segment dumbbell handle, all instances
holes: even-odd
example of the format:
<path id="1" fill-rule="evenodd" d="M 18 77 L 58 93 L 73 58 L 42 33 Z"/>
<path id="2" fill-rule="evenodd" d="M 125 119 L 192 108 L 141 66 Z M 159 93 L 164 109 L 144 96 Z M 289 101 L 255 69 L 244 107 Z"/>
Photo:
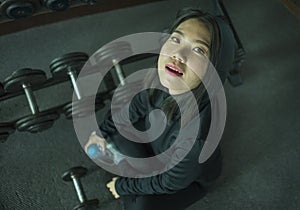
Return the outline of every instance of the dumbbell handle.
<path id="1" fill-rule="evenodd" d="M 73 87 L 77 98 L 79 100 L 81 100 L 82 97 L 79 89 L 77 84 L 76 83 L 76 76 L 73 70 L 72 71 L 72 67 L 68 67 L 68 73 L 70 77 L 72 84 Z"/>
<path id="2" fill-rule="evenodd" d="M 117 75 L 121 85 L 124 86 L 125 84 L 125 80 L 122 69 L 120 65 L 116 59 L 111 60 L 113 61 L 113 64 L 115 68 Z"/>
<path id="3" fill-rule="evenodd" d="M 39 111 L 36 101 L 36 100 L 30 87 L 31 86 L 27 84 L 23 84 L 22 86 L 24 90 L 25 94 L 27 98 L 28 103 L 31 110 L 32 114 L 36 114 L 40 112 Z"/>
<path id="4" fill-rule="evenodd" d="M 80 202 L 80 203 L 84 203 L 87 199 L 85 194 L 83 190 L 82 184 L 81 184 L 80 180 L 78 180 L 76 176 L 72 175 L 71 177 L 73 181 L 73 185 L 74 184 L 77 195 Z"/>

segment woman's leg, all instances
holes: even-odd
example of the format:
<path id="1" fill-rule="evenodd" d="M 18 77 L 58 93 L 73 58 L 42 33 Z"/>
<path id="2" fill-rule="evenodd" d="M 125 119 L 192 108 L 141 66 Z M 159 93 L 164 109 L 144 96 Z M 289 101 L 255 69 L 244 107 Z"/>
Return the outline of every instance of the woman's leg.
<path id="1" fill-rule="evenodd" d="M 206 195 L 206 190 L 199 184 L 194 182 L 188 187 L 173 194 L 153 195 L 148 195 L 136 196 L 134 195 L 122 196 L 124 204 L 124 209 L 127 210 L 183 210 L 197 201 Z"/>
<path id="2" fill-rule="evenodd" d="M 111 139 L 114 143 L 117 149 L 121 153 L 129 157 L 140 158 L 145 158 L 153 156 L 153 153 L 149 145 L 135 142 L 129 140 L 118 134 L 111 136 Z M 121 162 L 118 166 L 120 171 L 123 176 L 128 176 L 132 177 L 133 176 L 142 174 L 149 173 L 149 166 L 147 165 L 142 161 L 138 162 L 139 161 L 129 162 L 132 160 L 128 159 L 126 160 Z"/>

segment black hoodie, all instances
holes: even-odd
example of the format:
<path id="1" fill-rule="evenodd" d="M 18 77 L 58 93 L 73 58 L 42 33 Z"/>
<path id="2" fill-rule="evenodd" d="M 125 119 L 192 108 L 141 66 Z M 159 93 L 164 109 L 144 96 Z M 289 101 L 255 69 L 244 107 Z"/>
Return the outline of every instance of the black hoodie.
<path id="1" fill-rule="evenodd" d="M 215 151 L 211 157 L 206 162 L 199 164 L 198 159 L 208 132 L 210 126 L 211 112 L 211 107 L 207 96 L 199 105 L 200 128 L 196 140 L 187 154 L 183 159 L 179 157 L 182 152 L 186 151 L 186 144 L 190 143 L 189 137 L 185 139 L 172 150 L 172 158 L 180 158 L 180 162 L 172 168 L 163 173 L 149 177 L 143 178 L 136 178 L 120 177 L 116 182 L 116 190 L 119 195 L 125 195 L 132 194 L 136 195 L 159 194 L 171 194 L 187 187 L 193 182 L 197 182 L 204 186 L 208 185 L 219 176 L 221 169 L 221 156 L 219 146 Z M 149 112 L 154 109 L 161 108 L 161 103 L 170 95 L 162 91 L 157 96 L 154 103 L 150 103 L 148 95 L 148 91 L 141 91 L 132 101 L 129 108 L 131 122 L 136 125 L 146 123 L 145 127 L 149 126 Z M 149 143 L 148 146 L 150 155 L 157 155 L 167 150 L 174 142 L 178 134 L 181 125 L 180 122 L 180 113 L 178 109 L 173 119 L 166 127 L 163 133 L 155 140 Z M 110 135 L 117 139 L 115 124 L 112 119 L 110 111 L 108 113 L 100 128 L 103 137 L 109 141 L 111 141 Z M 115 117 L 122 118 L 124 114 L 122 110 L 120 112 L 114 113 Z M 118 123 L 123 130 L 126 130 L 127 123 Z M 186 126 L 190 126 L 194 123 L 192 119 Z"/>
<path id="2" fill-rule="evenodd" d="M 219 145 L 207 161 L 201 164 L 198 161 L 200 153 L 209 130 L 211 119 L 211 105 L 216 106 L 215 101 L 209 101 L 206 94 L 206 100 L 202 100 L 199 106 L 200 126 L 197 138 L 188 154 L 174 167 L 164 173 L 145 178 L 132 178 L 120 177 L 116 182 L 116 190 L 119 195 L 124 195 L 133 194 L 137 195 L 158 194 L 169 194 L 185 188 L 193 182 L 199 182 L 203 187 L 207 186 L 219 176 L 221 171 L 221 154 Z M 220 43 L 219 56 L 217 60 L 216 69 L 222 82 L 225 82 L 228 72 L 232 66 L 234 58 L 235 42 L 233 34 L 229 24 L 220 17 L 216 17 L 217 25 L 219 29 Z M 147 91 L 143 91 L 135 97 L 130 106 L 130 112 L 132 123 L 138 124 L 142 122 L 148 123 L 147 114 L 155 108 L 160 108 L 161 103 L 169 94 L 161 92 L 156 100 L 154 104 L 150 103 Z M 162 135 L 157 139 L 150 143 L 150 148 L 155 155 L 159 154 L 167 149 L 174 141 L 178 133 L 180 126 L 180 116 L 177 115 L 170 125 L 168 125 Z M 117 132 L 109 112 L 106 118 L 100 128 L 105 138 Z M 175 158 L 179 154 L 185 149 L 181 144 L 173 152 Z M 120 112 L 119 117 L 122 118 L 122 112 Z M 126 130 L 126 124 L 122 125 Z M 189 143 L 189 138 L 185 142 Z M 194 123 L 191 120 L 190 124 Z"/>

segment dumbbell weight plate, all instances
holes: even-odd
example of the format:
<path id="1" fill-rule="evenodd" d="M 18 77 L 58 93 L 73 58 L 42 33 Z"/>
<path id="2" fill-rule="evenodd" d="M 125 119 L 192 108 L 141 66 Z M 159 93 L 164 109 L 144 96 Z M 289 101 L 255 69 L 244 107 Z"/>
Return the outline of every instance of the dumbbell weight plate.
<path id="1" fill-rule="evenodd" d="M 85 201 L 85 202 L 78 205 L 73 208 L 73 210 L 96 210 L 97 205 L 98 207 L 99 201 L 97 199 L 93 199 L 91 200 Z"/>
<path id="2" fill-rule="evenodd" d="M 87 61 L 89 57 L 86 53 L 79 52 L 76 52 L 72 53 L 66 54 L 60 57 L 53 60 L 50 64 L 50 69 L 53 76 L 54 77 L 63 78 L 67 78 L 69 77 L 67 73 L 68 71 L 68 67 L 72 67 L 72 70 L 78 73 Z"/>
<path id="3" fill-rule="evenodd" d="M 59 118 L 59 114 L 55 112 L 50 112 L 44 111 L 46 112 L 41 112 L 37 114 L 33 115 L 27 116 L 18 120 L 15 125 L 18 130 L 22 132 L 25 131 L 32 132 L 30 133 L 35 133 L 43 131 L 50 128 L 53 124 L 55 120 Z"/>
<path id="4" fill-rule="evenodd" d="M 23 84 L 30 84 L 30 88 L 31 87 L 39 86 L 45 83 L 47 79 L 45 73 L 41 70 L 35 70 L 27 68 L 23 68 L 25 69 L 20 69 L 16 71 L 9 77 L 4 81 L 4 87 L 7 92 L 14 92 L 23 90 Z M 28 116 L 22 118 L 18 120 L 15 125 L 19 131 L 28 131 L 34 133 L 42 131 L 49 128 L 53 125 L 54 120 L 55 120 L 59 117 L 58 113 L 52 112 L 41 112 Z"/>
<path id="5" fill-rule="evenodd" d="M 61 66 L 67 64 L 70 60 L 73 61 L 78 61 L 84 60 L 85 62 L 88 58 L 88 55 L 86 53 L 80 52 L 71 52 L 73 53 L 64 54 L 64 55 L 53 60 L 50 64 L 50 69 L 53 69 L 53 71 L 56 67 Z"/>
<path id="6" fill-rule="evenodd" d="M 0 11 L 2 15 L 7 17 L 8 18 L 16 19 L 25 17 L 30 16 L 34 13 L 39 6 L 39 2 L 35 0 L 6 0 L 1 4 L 1 8 Z"/>
<path id="7" fill-rule="evenodd" d="M 63 180 L 67 182 L 72 181 L 72 176 L 73 176 L 77 178 L 80 178 L 87 174 L 88 169 L 84 167 L 80 166 L 75 166 L 77 167 L 73 167 L 68 170 L 67 171 L 63 173 L 62 178 Z"/>
<path id="8" fill-rule="evenodd" d="M 123 41 L 118 41 L 120 42 L 114 42 L 107 45 L 102 48 L 101 49 L 101 50 L 96 52 L 94 56 L 97 63 L 104 66 L 113 65 L 112 59 L 116 59 L 118 60 L 124 57 L 129 57 L 127 56 L 132 55 L 131 45 L 127 42 Z"/>
<path id="9" fill-rule="evenodd" d="M 70 5 L 70 0 L 44 0 L 44 3 L 46 7 L 54 11 L 63 11 L 67 9 Z"/>
<path id="10" fill-rule="evenodd" d="M 10 123 L 0 123 L 0 142 L 2 142 L 2 143 L 6 141 L 10 134 L 14 132 L 15 130 L 14 125 Z"/>
<path id="11" fill-rule="evenodd" d="M 29 16 L 33 15 L 33 14 L 35 10 L 32 4 L 28 2 L 17 2 L 19 3 L 14 3 L 14 4 L 9 6 L 6 10 L 6 13 L 9 18 L 14 19 L 29 17 Z"/>
<path id="12" fill-rule="evenodd" d="M 6 78 L 4 82 L 4 89 L 8 92 L 16 92 L 22 90 L 23 90 L 22 84 L 29 84 L 30 82 L 30 86 L 38 86 L 46 82 L 47 79 L 46 76 L 45 72 L 41 70 L 35 70 L 27 68 L 23 68 L 25 69 L 20 69 L 14 72 L 13 73 L 10 77 Z"/>
<path id="13" fill-rule="evenodd" d="M 104 101 L 103 103 L 104 100 L 99 97 L 96 97 L 95 101 L 91 99 L 93 98 L 91 97 L 85 97 L 80 100 L 76 101 L 74 101 L 65 105 L 62 109 L 67 119 L 78 118 L 87 116 L 101 109 L 105 106 Z"/>
<path id="14" fill-rule="evenodd" d="M 81 0 L 82 2 L 87 4 L 90 5 L 95 5 L 96 4 L 98 0 Z"/>

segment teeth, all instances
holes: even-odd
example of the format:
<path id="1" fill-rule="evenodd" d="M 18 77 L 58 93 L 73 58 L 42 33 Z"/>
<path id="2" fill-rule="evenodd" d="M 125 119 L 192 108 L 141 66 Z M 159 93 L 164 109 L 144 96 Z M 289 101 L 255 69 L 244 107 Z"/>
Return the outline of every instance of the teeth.
<path id="1" fill-rule="evenodd" d="M 174 71 L 180 74 L 183 74 L 181 72 L 176 69 L 169 66 L 167 67 Z"/>

